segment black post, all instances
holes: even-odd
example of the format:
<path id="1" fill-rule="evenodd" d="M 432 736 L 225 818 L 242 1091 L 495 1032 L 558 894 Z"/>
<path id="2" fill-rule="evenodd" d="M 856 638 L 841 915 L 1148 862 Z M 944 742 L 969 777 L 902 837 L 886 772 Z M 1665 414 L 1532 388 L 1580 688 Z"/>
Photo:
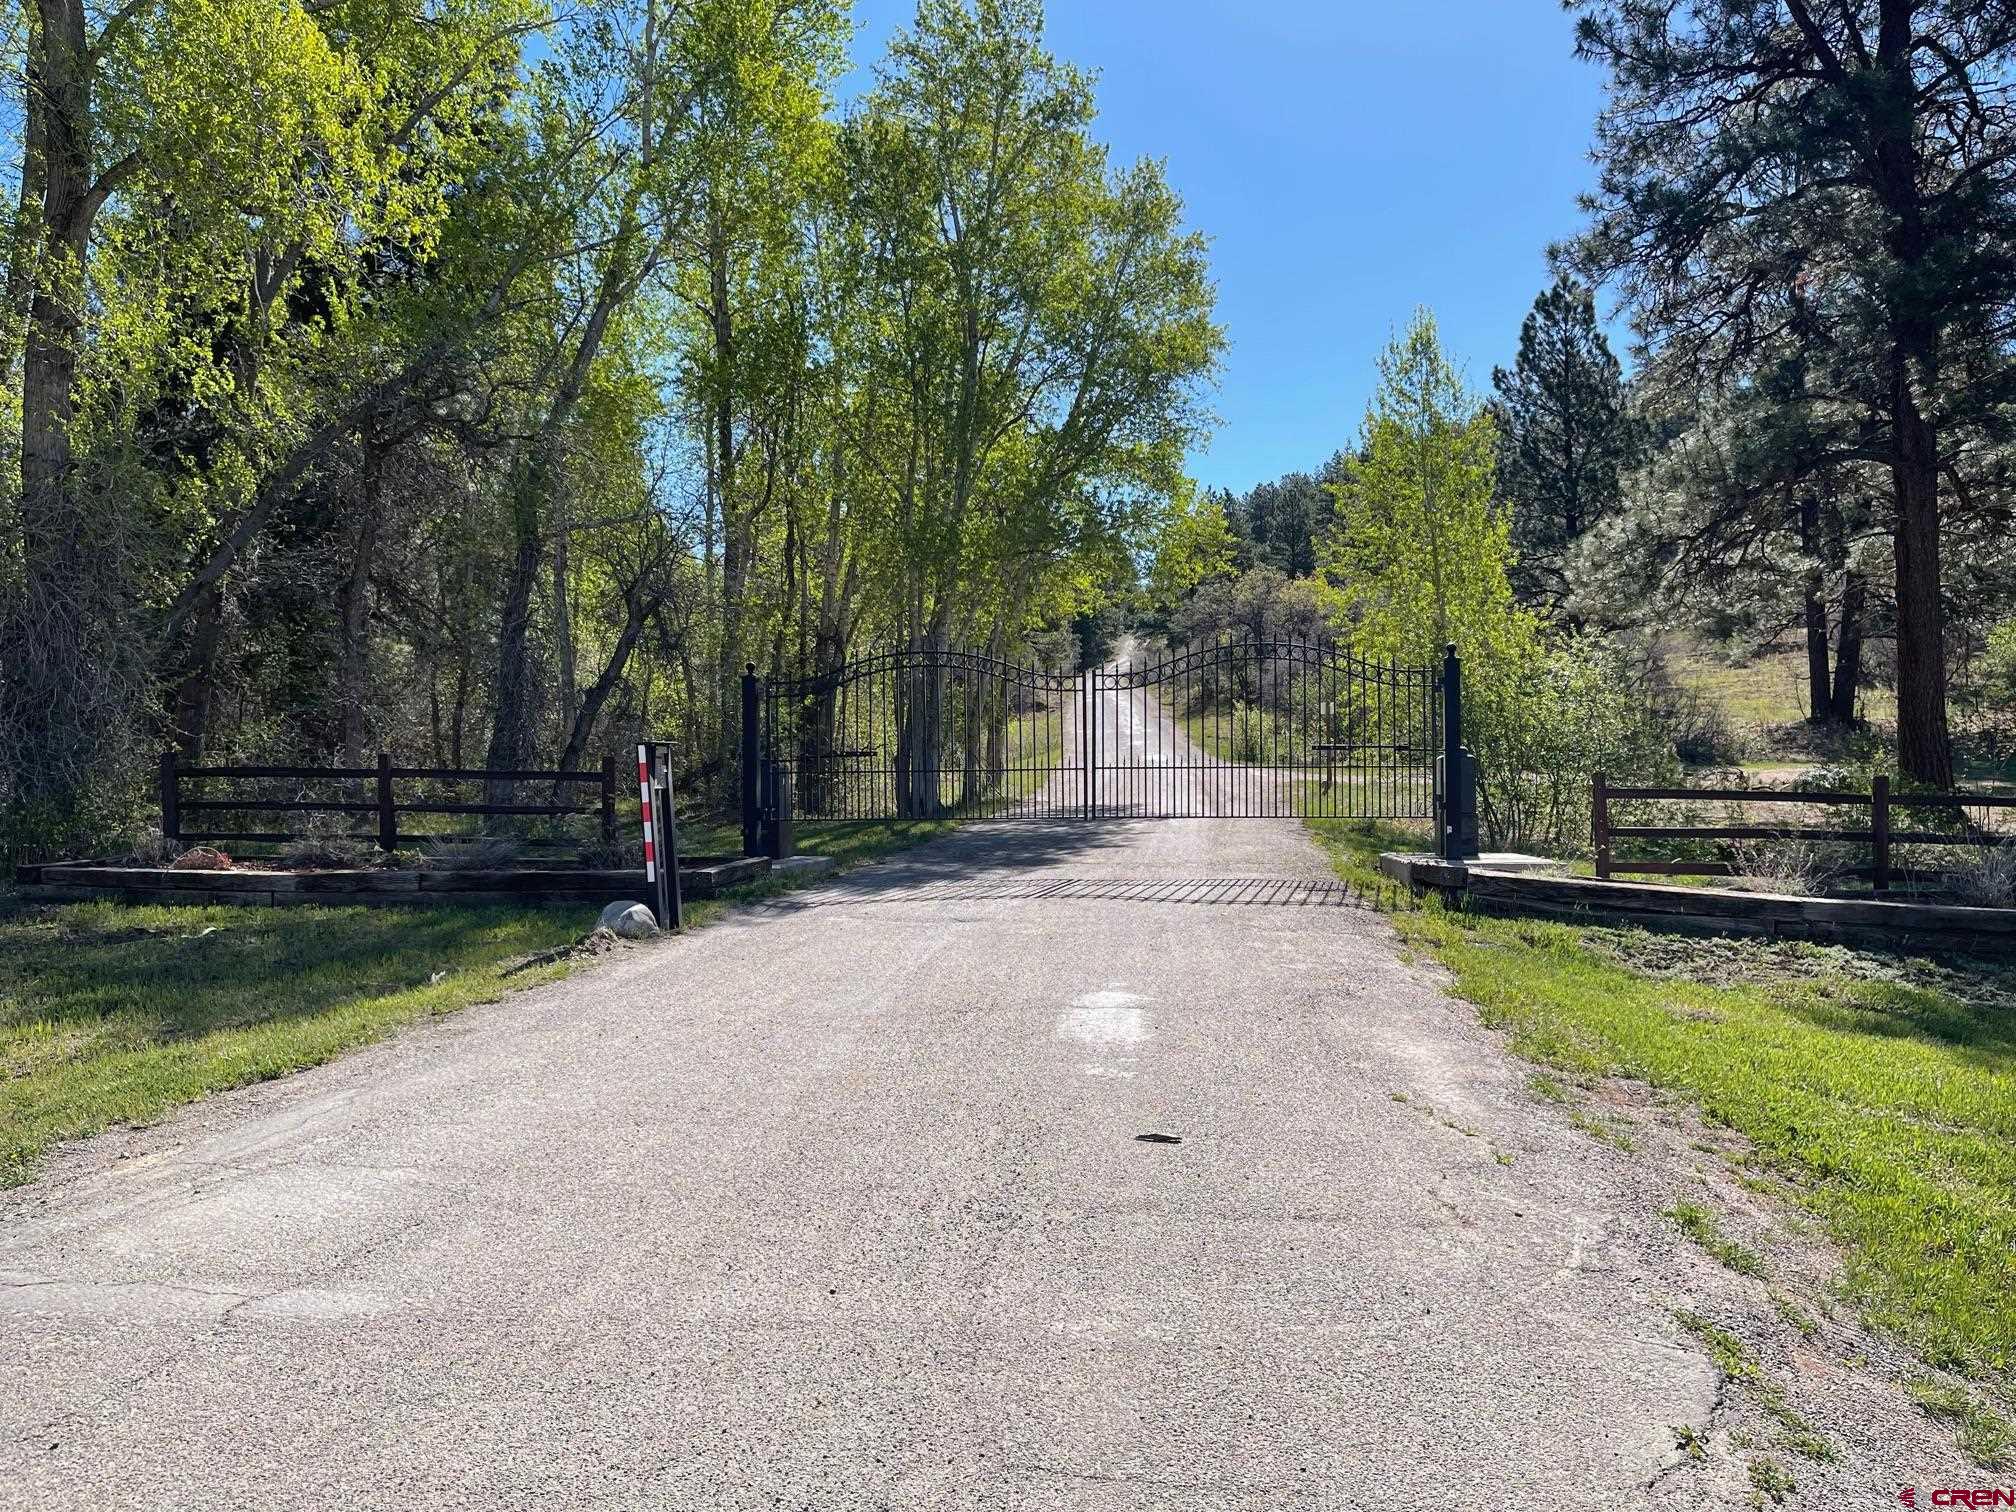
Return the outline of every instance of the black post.
<path id="1" fill-rule="evenodd" d="M 1877 775 L 1873 781 L 1872 801 L 1873 891 L 1880 894 L 1888 892 L 1890 882 L 1891 862 L 1890 827 L 1890 778 L 1886 775 Z"/>
<path id="2" fill-rule="evenodd" d="M 774 862 L 795 856 L 792 811 L 794 799 L 792 775 L 789 768 L 767 757 L 763 762 L 762 853 Z"/>
<path id="3" fill-rule="evenodd" d="M 389 854 L 397 849 L 396 809 L 394 805 L 391 772 L 391 759 L 388 753 L 380 752 L 377 759 L 376 797 L 379 826 L 379 841 L 381 849 Z"/>
<path id="4" fill-rule="evenodd" d="M 616 843 L 616 759 L 612 753 L 604 756 L 601 769 L 601 782 L 600 825 L 602 845 L 606 853 L 612 851 Z"/>
<path id="5" fill-rule="evenodd" d="M 159 761 L 159 785 L 162 816 L 161 828 L 164 841 L 180 842 L 178 757 L 174 749 L 162 752 Z"/>
<path id="6" fill-rule="evenodd" d="M 1462 770 L 1462 734 L 1461 665 L 1455 643 L 1446 646 L 1442 677 L 1443 707 L 1443 739 L 1441 797 L 1438 816 L 1440 829 L 1437 851 L 1443 859 L 1459 859 L 1462 847 L 1458 833 L 1460 807 L 1457 790 Z"/>
<path id="7" fill-rule="evenodd" d="M 742 686 L 742 719 L 740 765 L 740 785 L 744 856 L 754 857 L 760 853 L 760 687 L 754 662 L 746 663 Z"/>
<path id="8" fill-rule="evenodd" d="M 652 789 L 657 866 L 657 887 L 656 910 L 661 928 L 683 933 L 683 897 L 679 877 L 679 849 L 671 767 L 671 745 L 665 741 L 651 745 Z"/>
<path id="9" fill-rule="evenodd" d="M 1610 880 L 1612 873 L 1612 853 L 1609 829 L 1609 802 L 1607 775 L 1600 772 L 1594 775 L 1592 783 L 1592 844 L 1596 877 L 1600 880 Z"/>

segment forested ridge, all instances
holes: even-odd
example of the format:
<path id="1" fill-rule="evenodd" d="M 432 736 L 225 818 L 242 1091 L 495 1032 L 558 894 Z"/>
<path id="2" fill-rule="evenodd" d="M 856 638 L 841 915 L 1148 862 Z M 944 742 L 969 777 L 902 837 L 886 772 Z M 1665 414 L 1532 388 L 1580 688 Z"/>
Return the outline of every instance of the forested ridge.
<path id="1" fill-rule="evenodd" d="M 1568 844 L 1591 771 L 1653 773 L 1719 753 L 1691 729 L 1662 656 L 1676 630 L 1724 647 L 1804 651 L 1807 723 L 1861 763 L 1944 787 L 2016 699 L 2016 568 L 2010 543 L 2016 293 L 2016 15 L 2001 7 L 1917 0 L 1667 6 L 1644 0 L 1573 0 L 1576 50 L 1608 80 L 1587 203 L 1564 207 L 1553 282 L 1523 319 L 1515 361 L 1476 386 L 1443 349 L 1431 312 L 1401 312 L 1362 426 L 1340 414 L 1328 456 L 1237 494 L 1190 481 L 1222 349 L 1207 249 L 1156 161 L 1118 162 L 1096 132 L 1096 77 L 1046 49 L 1039 0 L 924 0 L 844 106 L 835 92 L 857 44 L 840 0 L 24 0 L 10 6 L 3 444 L 14 468 L 0 494 L 0 848 L 21 856 L 100 849 L 144 827 L 155 756 L 360 765 L 376 750 L 447 768 L 578 767 L 645 734 L 677 743 L 685 791 L 727 799 L 743 665 L 803 675 L 880 645 L 931 645 L 1070 664 L 1121 631 L 1178 642 L 1235 632 L 1347 641 L 1362 654 L 1424 665 L 1453 640 L 1467 657 L 1488 820 L 1501 838 Z"/>

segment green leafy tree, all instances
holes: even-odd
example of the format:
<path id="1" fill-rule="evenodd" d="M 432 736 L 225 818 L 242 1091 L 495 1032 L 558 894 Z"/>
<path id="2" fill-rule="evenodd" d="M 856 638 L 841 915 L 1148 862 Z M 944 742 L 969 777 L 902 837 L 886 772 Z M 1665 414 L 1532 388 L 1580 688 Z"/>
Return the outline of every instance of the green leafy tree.
<path id="1" fill-rule="evenodd" d="M 1208 491 L 1199 496 L 1179 497 L 1169 509 L 1156 542 L 1148 583 L 1151 603 L 1163 616 L 1173 611 L 1181 600 L 1206 582 L 1228 577 L 1235 571 L 1237 543 L 1220 496 Z"/>
<path id="2" fill-rule="evenodd" d="M 1514 605 L 1508 574 L 1510 522 L 1493 489 L 1496 434 L 1489 414 L 1441 349 L 1433 315 L 1421 309 L 1378 359 L 1380 380 L 1364 423 L 1360 453 L 1336 488 L 1337 512 L 1325 568 L 1350 608 L 1353 644 L 1368 655 L 1424 666 L 1438 663 L 1444 646 L 1453 642 L 1465 656 L 1488 658 L 1509 654 L 1531 635 L 1531 619 Z"/>
<path id="3" fill-rule="evenodd" d="M 881 314 L 867 331 L 863 380 L 887 385 L 894 446 L 878 459 L 906 633 L 941 644 L 962 621 L 1019 620 L 1049 574 L 1076 557 L 1097 556 L 1150 522 L 1153 502 L 1180 487 L 1182 454 L 1205 420 L 1197 396 L 1222 347 L 1201 240 L 1181 227 L 1181 204 L 1153 161 L 1115 170 L 1091 135 L 1091 79 L 1042 47 L 1042 7 L 1033 0 L 923 0 L 845 139 L 847 171 L 864 260 L 856 286 Z"/>

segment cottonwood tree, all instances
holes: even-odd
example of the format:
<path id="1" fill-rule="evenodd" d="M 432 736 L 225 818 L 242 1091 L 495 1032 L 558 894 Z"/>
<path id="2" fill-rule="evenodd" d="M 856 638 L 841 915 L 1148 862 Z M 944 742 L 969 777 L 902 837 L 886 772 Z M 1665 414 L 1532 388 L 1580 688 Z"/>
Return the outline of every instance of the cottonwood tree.
<path id="1" fill-rule="evenodd" d="M 1465 655 L 1493 656 L 1527 631 L 1527 618 L 1514 608 L 1508 572 L 1510 520 L 1493 492 L 1496 433 L 1487 409 L 1465 384 L 1441 348 L 1434 316 L 1421 309 L 1379 357 L 1380 380 L 1365 418 L 1359 455 L 1336 488 L 1336 522 L 1324 568 L 1350 608 L 1354 644 L 1369 655 L 1419 666 L 1439 664 L 1444 646 L 1454 642 Z"/>
<path id="2" fill-rule="evenodd" d="M 1094 113 L 1090 79 L 1041 47 L 1042 8 L 1031 0 L 924 0 L 914 29 L 898 38 L 844 144 L 864 263 L 856 285 L 885 316 L 865 337 L 863 382 L 889 382 L 900 409 L 888 418 L 902 443 L 879 461 L 874 484 L 885 491 L 907 634 L 934 644 L 980 629 L 995 610 L 1012 622 L 1056 564 L 1143 520 L 1146 503 L 1177 486 L 1183 450 L 1203 422 L 1195 391 L 1220 351 L 1202 241 L 1181 227 L 1179 202 L 1152 161 L 1115 170 L 1088 130 Z"/>
<path id="3" fill-rule="evenodd" d="M 494 63 L 511 58 L 527 22 L 522 4 L 473 2 L 436 17 L 365 0 L 306 7 L 293 0 L 139 0 L 100 11 L 81 0 L 38 0 L 24 11 L 19 189 L 9 248 L 6 372 L 20 385 L 19 482 L 8 517 L 14 564 L 0 621 L 0 725 L 13 831 L 50 846 L 73 840 L 92 826 L 148 725 L 155 642 L 177 638 L 246 541 L 223 527 L 192 574 L 160 593 L 164 555 L 234 514 L 269 518 L 273 495 L 300 481 L 307 463 L 386 408 L 388 394 L 365 384 L 341 425 L 303 411 L 304 383 L 341 351 L 358 292 L 359 249 L 390 258 L 423 250 L 446 211 L 439 152 L 467 134 Z"/>
<path id="4" fill-rule="evenodd" d="M 1204 420 L 1196 396 L 1221 347 L 1201 239 L 1181 227 L 1181 205 L 1152 161 L 1115 170 L 1092 135 L 1091 80 L 1042 48 L 1042 8 L 1032 0 L 923 0 L 913 29 L 898 36 L 871 92 L 841 138 L 852 248 L 859 260 L 846 281 L 877 317 L 854 324 L 852 385 L 872 385 L 876 394 L 858 423 L 882 444 L 854 449 L 853 486 L 870 492 L 877 561 L 869 570 L 888 587 L 902 638 L 924 646 L 1000 645 L 1068 575 L 1104 576 L 1121 536 L 1139 532 L 1181 479 L 1181 457 Z M 940 700 L 927 698 L 925 722 L 909 735 L 921 771 L 934 768 Z"/>
<path id="5" fill-rule="evenodd" d="M 1601 175 L 1590 230 L 1564 253 L 1585 277 L 1616 282 L 1645 338 L 1712 387 L 1741 378 L 1796 319 L 1814 333 L 1812 388 L 1870 422 L 1830 461 L 1872 461 L 1888 473 L 1897 655 L 1899 767 L 1914 779 L 1946 787 L 1954 775 L 1948 725 L 1944 531 L 1971 506 L 1954 479 L 1956 456 L 2016 392 L 2005 347 L 2016 296 L 2016 9 L 1943 0 L 1719 0 L 1678 9 L 1658 0 L 1576 0 L 1578 50 L 1610 71 L 1609 98 L 1596 132 Z"/>

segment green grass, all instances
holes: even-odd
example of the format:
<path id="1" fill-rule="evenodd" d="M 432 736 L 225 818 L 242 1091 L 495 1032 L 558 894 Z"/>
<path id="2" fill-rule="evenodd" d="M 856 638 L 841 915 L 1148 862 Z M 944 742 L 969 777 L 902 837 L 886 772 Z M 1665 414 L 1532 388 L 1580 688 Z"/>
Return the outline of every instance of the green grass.
<path id="1" fill-rule="evenodd" d="M 1736 660 L 1711 647 L 1688 643 L 1669 650 L 1668 666 L 1674 681 L 1715 701 L 1736 724 L 1754 726 L 1774 726 L 1794 723 L 1806 718 L 1804 650 L 1780 649 Z"/>
<path id="2" fill-rule="evenodd" d="M 1769 1294 L 1774 1309 L 1780 1318 L 1809 1342 L 1817 1340 L 1820 1331 L 1818 1322 L 1803 1310 L 1793 1299 L 1774 1289 Z"/>
<path id="3" fill-rule="evenodd" d="M 1964 1374 L 2005 1398 L 2016 1384 L 2016 1011 L 2016 971 L 1987 964 L 1910 962 L 1762 943 L 1657 939 L 1638 959 L 1622 948 L 1634 933 L 1564 923 L 1461 915 L 1432 902 L 1393 915 L 1403 941 L 1440 961 L 1486 1023 L 1506 1031 L 1515 1052 L 1545 1068 L 1547 1087 L 1623 1076 L 1686 1096 L 1708 1120 L 1744 1136 L 1754 1168 L 1779 1178 L 1844 1247 L 1848 1290 L 1870 1322 L 1895 1334 L 1931 1365 Z M 1352 823 L 1311 825 L 1349 881 L 1369 879 L 1381 848 L 1420 848 L 1420 838 Z"/>
<path id="4" fill-rule="evenodd" d="M 1759 1458 L 1750 1463 L 1749 1476 L 1758 1498 L 1757 1504 L 1782 1504 L 1798 1489 L 1793 1477 L 1774 1461 L 1768 1458 Z"/>
<path id="5" fill-rule="evenodd" d="M 1690 1239 L 1728 1268 L 1740 1274 L 1761 1279 L 1767 1274 L 1763 1258 L 1749 1248 L 1729 1239 L 1721 1233 L 1718 1220 L 1711 1211 L 1697 1203 L 1681 1202 L 1665 1213 Z"/>
<path id="6" fill-rule="evenodd" d="M 506 979 L 507 965 L 575 941 L 594 922 L 592 909 L 131 907 L 92 902 L 45 909 L 0 905 L 0 1187 L 31 1180 L 47 1147 L 122 1123 L 147 1123 L 178 1104 L 327 1061 L 418 1017 L 449 1012 L 562 973 L 564 963 L 535 967 Z"/>
<path id="7" fill-rule="evenodd" d="M 2007 1463 L 2012 1447 L 2016 1447 L 2016 1428 L 2006 1416 L 1983 1403 L 1964 1388 L 1951 1383 L 1925 1377 L 1908 1383 L 1907 1389 L 1918 1404 L 1931 1415 L 1953 1426 L 1959 1446 L 1978 1463 L 1990 1467 Z"/>
<path id="8" fill-rule="evenodd" d="M 1761 1411 L 1777 1424 L 1779 1443 L 1806 1458 L 1821 1462 L 1832 1462 L 1838 1454 L 1831 1443 L 1791 1407 L 1781 1387 L 1769 1380 L 1742 1340 L 1696 1313 L 1677 1309 L 1673 1316 L 1678 1323 L 1701 1342 L 1725 1382 L 1742 1389 Z"/>
<path id="9" fill-rule="evenodd" d="M 106 902 L 33 908 L 0 893 L 0 1188 L 32 1181 L 49 1147 L 121 1124 L 144 1124 L 203 1096 L 321 1064 L 422 1017 L 445 1014 L 566 973 L 566 960 L 514 966 L 575 943 L 595 922 L 595 908 L 131 907 Z M 949 831 L 954 821 L 809 826 L 799 848 L 833 857 L 843 868 L 885 856 Z M 806 885 L 803 879 L 770 878 L 685 908 L 688 930 L 711 924 L 734 906 Z"/>

